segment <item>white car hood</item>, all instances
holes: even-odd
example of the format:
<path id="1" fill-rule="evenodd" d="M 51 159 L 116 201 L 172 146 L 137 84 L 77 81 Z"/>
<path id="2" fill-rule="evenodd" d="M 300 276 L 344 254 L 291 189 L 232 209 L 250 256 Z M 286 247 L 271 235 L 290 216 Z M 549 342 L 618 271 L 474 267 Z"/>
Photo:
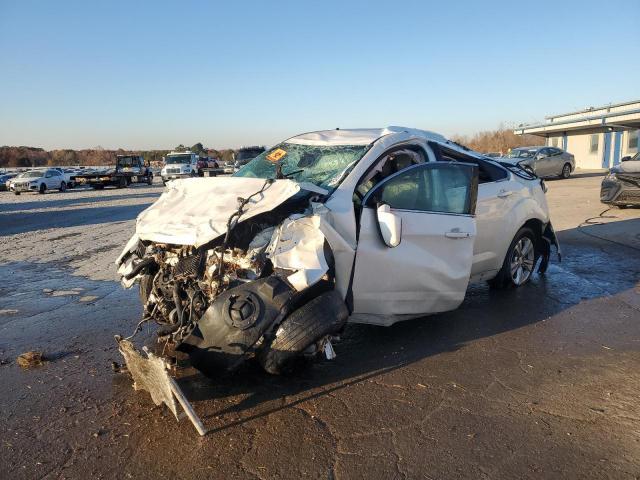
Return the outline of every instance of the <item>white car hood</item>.
<path id="1" fill-rule="evenodd" d="M 226 233 L 229 217 L 238 209 L 238 197 L 247 198 L 261 189 L 265 183 L 265 179 L 233 177 L 212 177 L 210 178 L 192 178 L 169 182 L 167 189 L 156 202 L 140 214 L 137 220 L 136 235 L 142 240 L 180 245 L 190 245 L 198 247 Z M 256 196 L 246 205 L 240 221 L 242 221 L 275 208 L 304 188 L 314 190 L 291 180 L 276 180 L 267 186 L 262 194 Z"/>

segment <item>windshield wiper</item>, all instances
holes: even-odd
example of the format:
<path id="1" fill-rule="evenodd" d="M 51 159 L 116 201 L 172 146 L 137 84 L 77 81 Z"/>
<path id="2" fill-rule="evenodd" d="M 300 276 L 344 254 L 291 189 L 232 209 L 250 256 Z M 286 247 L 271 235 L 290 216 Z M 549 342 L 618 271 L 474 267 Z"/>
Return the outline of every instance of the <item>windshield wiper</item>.
<path id="1" fill-rule="evenodd" d="M 299 169 L 297 170 L 296 170 L 282 174 L 283 178 L 290 178 L 290 176 L 303 172 L 304 172 L 304 169 Z"/>

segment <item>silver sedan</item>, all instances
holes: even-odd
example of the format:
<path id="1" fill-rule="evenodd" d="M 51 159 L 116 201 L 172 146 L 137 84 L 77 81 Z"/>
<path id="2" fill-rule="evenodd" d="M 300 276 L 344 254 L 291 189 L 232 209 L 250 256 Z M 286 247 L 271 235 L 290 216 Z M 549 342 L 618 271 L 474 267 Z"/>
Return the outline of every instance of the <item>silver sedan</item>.
<path id="1" fill-rule="evenodd" d="M 553 177 L 568 178 L 575 169 L 575 162 L 574 155 L 556 147 L 536 146 L 532 147 L 522 147 L 513 149 L 508 155 L 501 160 L 516 164 L 530 169 L 540 177 Z"/>

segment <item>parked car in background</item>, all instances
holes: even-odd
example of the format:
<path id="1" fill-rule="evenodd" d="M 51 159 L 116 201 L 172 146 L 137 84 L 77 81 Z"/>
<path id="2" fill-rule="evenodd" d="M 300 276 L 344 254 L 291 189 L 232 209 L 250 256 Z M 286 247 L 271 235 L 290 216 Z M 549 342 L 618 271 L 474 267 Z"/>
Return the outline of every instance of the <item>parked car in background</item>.
<path id="1" fill-rule="evenodd" d="M 0 174 L 0 191 L 5 191 L 9 190 L 9 181 L 17 175 L 16 173 L 6 173 L 4 174 Z"/>
<path id="2" fill-rule="evenodd" d="M 66 191 L 67 186 L 64 175 L 57 169 L 52 168 L 44 170 L 30 170 L 19 174 L 14 179 L 10 180 L 9 189 L 17 195 L 19 195 L 24 192 L 36 192 L 43 194 L 48 190 L 58 190 L 62 192 Z"/>
<path id="3" fill-rule="evenodd" d="M 235 159 L 234 166 L 234 172 L 238 170 L 248 163 L 253 159 L 265 151 L 265 147 L 255 146 L 250 147 L 243 147 L 236 151 L 234 159 Z"/>
<path id="4" fill-rule="evenodd" d="M 67 169 L 59 167 L 52 167 L 52 169 L 59 171 L 64 178 L 64 180 L 66 183 L 67 188 L 72 188 L 76 185 L 75 184 L 74 180 L 72 180 L 72 170 L 67 168 Z"/>
<path id="5" fill-rule="evenodd" d="M 574 155 L 556 147 L 538 146 L 531 147 L 521 147 L 513 149 L 504 157 L 499 160 L 519 165 L 534 172 L 538 177 L 545 178 L 552 177 L 569 178 L 571 174 L 575 169 L 575 162 Z"/>
<path id="6" fill-rule="evenodd" d="M 608 175 L 602 180 L 600 197 L 602 203 L 613 205 L 623 208 L 630 206 L 640 206 L 640 153 L 632 157 L 624 157 L 619 164 L 611 168 Z"/>

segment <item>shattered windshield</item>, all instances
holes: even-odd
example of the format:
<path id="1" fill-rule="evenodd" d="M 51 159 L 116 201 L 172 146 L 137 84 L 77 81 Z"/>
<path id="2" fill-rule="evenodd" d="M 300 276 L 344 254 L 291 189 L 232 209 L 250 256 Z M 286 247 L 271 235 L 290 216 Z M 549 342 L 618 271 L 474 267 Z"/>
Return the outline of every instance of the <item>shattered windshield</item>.
<path id="1" fill-rule="evenodd" d="M 530 158 L 534 157 L 537 150 L 535 149 L 515 149 L 508 153 L 507 158 Z"/>
<path id="2" fill-rule="evenodd" d="M 166 159 L 165 163 L 168 164 L 187 164 L 191 162 L 191 155 L 170 155 L 166 157 Z"/>
<path id="3" fill-rule="evenodd" d="M 352 168 L 366 153 L 368 146 L 323 146 L 282 143 L 263 153 L 258 156 L 233 175 L 237 177 L 264 178 L 276 178 L 276 162 L 281 164 L 283 176 L 299 182 L 310 182 L 318 186 L 331 190 L 336 187 L 346 172 Z"/>

